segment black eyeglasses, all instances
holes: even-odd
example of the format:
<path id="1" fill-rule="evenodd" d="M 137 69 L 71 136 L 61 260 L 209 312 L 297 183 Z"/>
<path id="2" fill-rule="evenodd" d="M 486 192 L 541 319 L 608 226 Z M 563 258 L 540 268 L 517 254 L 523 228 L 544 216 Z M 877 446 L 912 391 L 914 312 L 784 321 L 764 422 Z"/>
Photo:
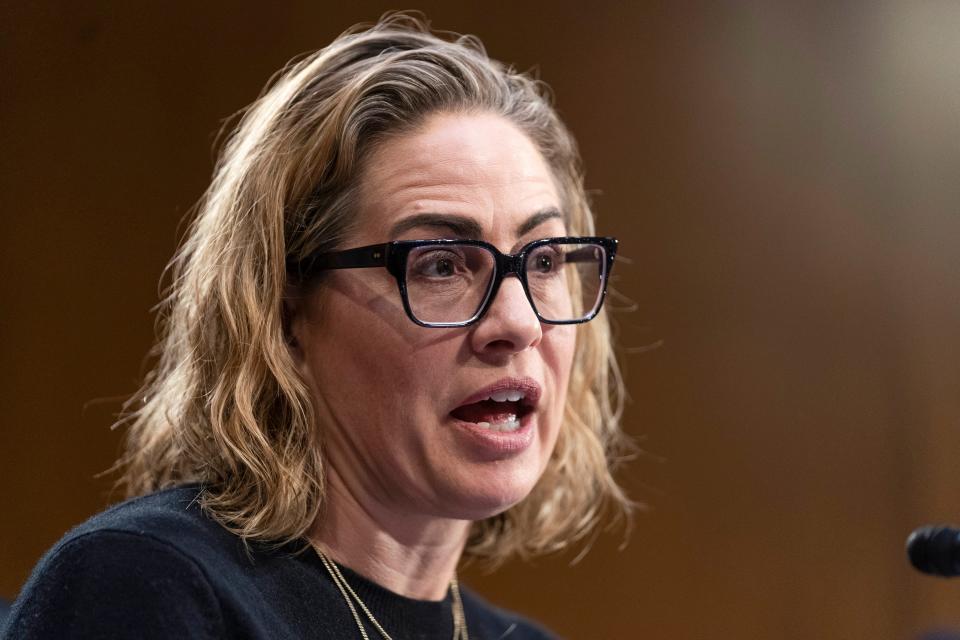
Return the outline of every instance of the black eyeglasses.
<path id="1" fill-rule="evenodd" d="M 514 255 L 504 254 L 487 242 L 476 240 L 402 240 L 334 252 L 317 254 L 302 261 L 289 263 L 287 268 L 304 283 L 321 271 L 335 269 L 384 267 L 396 278 L 405 311 L 412 321 L 424 327 L 464 327 L 479 320 L 490 306 L 504 278 L 512 275 L 518 278 L 538 319 L 547 324 L 574 324 L 586 322 L 595 317 L 601 308 L 617 248 L 617 240 L 609 237 L 558 237 L 536 240 L 524 246 Z"/>

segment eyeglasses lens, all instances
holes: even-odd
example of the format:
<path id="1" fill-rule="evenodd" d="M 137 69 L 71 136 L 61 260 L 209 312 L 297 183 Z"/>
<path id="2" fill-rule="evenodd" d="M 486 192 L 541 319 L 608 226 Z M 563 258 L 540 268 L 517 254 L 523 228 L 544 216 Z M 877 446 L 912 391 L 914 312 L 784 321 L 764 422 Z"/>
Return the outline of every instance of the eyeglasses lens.
<path id="1" fill-rule="evenodd" d="M 537 312 L 544 320 L 559 322 L 582 320 L 594 314 L 601 298 L 605 265 L 605 253 L 602 246 L 591 244 L 574 244 L 548 243 L 537 247 L 527 256 L 526 275 L 529 291 Z"/>
<path id="2" fill-rule="evenodd" d="M 412 313 L 419 321 L 430 324 L 460 323 L 473 319 L 489 295 L 496 266 L 494 255 L 483 247 L 467 245 L 445 244 L 419 247 L 411 251 L 407 258 L 406 277 L 407 298 Z M 605 266 L 605 251 L 601 245 L 579 243 L 547 243 L 537 246 L 527 254 L 525 266 L 527 285 L 537 313 L 545 320 L 559 322 L 580 320 L 592 316 L 600 302 Z"/>
<path id="3" fill-rule="evenodd" d="M 482 247 L 466 245 L 447 244 L 440 246 L 425 246 L 412 250 L 407 258 L 406 277 L 407 296 L 411 311 L 418 320 L 427 323 L 455 323 L 467 321 L 475 315 L 487 297 L 493 278 L 495 263 L 494 255 Z"/>

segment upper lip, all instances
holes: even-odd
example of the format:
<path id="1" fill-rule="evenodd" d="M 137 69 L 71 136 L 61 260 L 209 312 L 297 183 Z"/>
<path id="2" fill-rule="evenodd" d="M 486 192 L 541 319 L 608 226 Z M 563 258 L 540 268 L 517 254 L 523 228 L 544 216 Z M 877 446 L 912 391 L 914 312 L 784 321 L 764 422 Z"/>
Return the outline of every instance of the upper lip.
<path id="1" fill-rule="evenodd" d="M 455 409 L 467 405 L 486 400 L 493 394 L 506 391 L 520 391 L 525 396 L 519 402 L 524 406 L 535 408 L 542 393 L 542 387 L 535 379 L 528 377 L 506 377 L 472 394 L 456 405 Z"/>

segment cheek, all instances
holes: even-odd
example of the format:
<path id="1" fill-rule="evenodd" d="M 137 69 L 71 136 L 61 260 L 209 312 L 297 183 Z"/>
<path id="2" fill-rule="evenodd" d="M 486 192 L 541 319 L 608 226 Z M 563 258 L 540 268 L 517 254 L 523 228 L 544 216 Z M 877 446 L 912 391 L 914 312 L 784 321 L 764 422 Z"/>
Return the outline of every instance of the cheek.
<path id="1" fill-rule="evenodd" d="M 398 359 L 387 336 L 379 324 L 370 322 L 369 312 L 335 290 L 319 293 L 306 329 L 307 339 L 302 343 L 303 353 L 315 393 L 338 421 L 354 422 L 365 416 L 371 416 L 379 410 L 379 403 L 384 400 L 382 373 L 382 363 Z"/>
<path id="2" fill-rule="evenodd" d="M 550 429 L 546 436 L 545 444 L 548 450 L 552 451 L 564 420 L 565 414 L 565 408 L 576 345 L 576 326 L 555 325 L 551 328 L 545 338 L 546 347 L 543 355 L 550 382 L 555 392 L 551 406 Z"/>
<path id="3" fill-rule="evenodd" d="M 576 325 L 554 325 L 545 336 L 547 347 L 545 354 L 546 365 L 554 380 L 557 390 L 557 400 L 561 407 L 565 404 L 567 388 L 573 364 L 577 340 Z"/>
<path id="4" fill-rule="evenodd" d="M 316 386 L 315 392 L 322 397 L 349 440 L 370 439 L 381 443 L 386 436 L 396 437 L 396 426 L 403 423 L 417 408 L 415 398 L 429 397 L 442 378 L 439 363 L 453 359 L 448 353 L 446 359 L 437 353 L 444 345 L 420 345 L 414 340 L 417 327 L 407 319 L 402 310 L 391 307 L 387 296 L 359 301 L 353 296 L 342 295 L 339 291 L 331 291 L 321 303 L 316 321 L 312 326 L 308 357 Z"/>

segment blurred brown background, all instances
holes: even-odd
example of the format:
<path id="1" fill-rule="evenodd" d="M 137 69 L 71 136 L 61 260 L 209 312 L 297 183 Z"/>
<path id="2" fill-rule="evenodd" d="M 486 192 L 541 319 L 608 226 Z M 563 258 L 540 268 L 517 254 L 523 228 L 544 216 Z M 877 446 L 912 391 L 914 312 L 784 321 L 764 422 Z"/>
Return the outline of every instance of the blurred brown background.
<path id="1" fill-rule="evenodd" d="M 651 505 L 622 551 L 619 535 L 608 535 L 574 568 L 566 555 L 468 580 L 494 601 L 519 609 L 571 638 L 901 639 L 935 629 L 960 629 L 960 583 L 923 577 L 907 567 L 904 537 L 917 524 L 960 520 L 960 64 L 960 2 L 940 2 L 526 3 L 420 2 L 437 27 L 478 34 L 493 55 L 524 69 L 536 66 L 555 90 L 560 110 L 581 143 L 602 232 L 616 235 L 629 262 L 617 266 L 617 286 L 638 310 L 615 313 L 632 400 L 625 423 L 647 451 L 621 475 L 633 494 Z M 221 120 L 254 99 L 269 76 L 294 55 L 323 45 L 354 22 L 369 21 L 394 5 L 366 0 L 352 3 L 291 3 L 273 10 L 259 3 L 5 3 L 0 11 L 0 239 L 0 398 L 0 596 L 13 598 L 38 557 L 68 529 L 112 501 L 110 478 L 96 478 L 118 453 L 120 434 L 107 429 L 119 402 L 89 403 L 134 391 L 150 341 L 158 279 L 176 244 L 181 219 L 206 186 L 212 165 L 211 143 Z"/>

